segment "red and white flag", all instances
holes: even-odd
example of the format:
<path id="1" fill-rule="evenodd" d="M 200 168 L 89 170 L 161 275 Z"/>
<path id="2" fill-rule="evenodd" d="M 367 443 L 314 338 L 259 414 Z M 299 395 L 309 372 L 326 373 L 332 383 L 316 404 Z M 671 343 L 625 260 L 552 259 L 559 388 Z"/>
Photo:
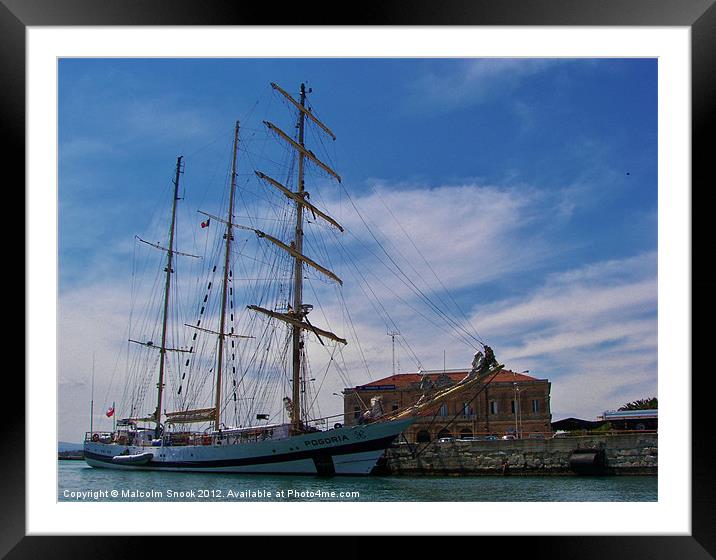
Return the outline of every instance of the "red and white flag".
<path id="1" fill-rule="evenodd" d="M 209 227 L 210 222 L 210 218 L 209 218 L 205 221 L 201 222 L 201 228 L 204 228 Z"/>
<path id="2" fill-rule="evenodd" d="M 115 412 L 115 411 L 114 407 L 109 407 L 109 408 L 106 413 L 106 416 L 109 417 L 113 416 Z"/>

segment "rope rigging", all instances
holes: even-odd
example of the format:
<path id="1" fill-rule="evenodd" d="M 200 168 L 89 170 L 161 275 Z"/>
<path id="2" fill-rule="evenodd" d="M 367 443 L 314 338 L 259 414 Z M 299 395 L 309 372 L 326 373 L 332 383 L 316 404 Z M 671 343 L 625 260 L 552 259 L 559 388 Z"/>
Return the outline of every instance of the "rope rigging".
<path id="1" fill-rule="evenodd" d="M 292 139 L 285 143 L 274 128 L 241 128 L 247 135 L 234 149 L 238 159 L 235 173 L 223 163 L 224 179 L 218 204 L 206 226 L 185 228 L 192 234 L 182 239 L 202 258 L 197 275 L 189 265 L 173 263 L 167 347 L 185 349 L 187 354 L 166 352 L 166 399 L 160 412 L 202 409 L 214 405 L 223 419 L 223 425 L 250 426 L 257 418 L 286 421 L 286 410 L 281 399 L 296 389 L 290 373 L 291 331 L 300 327 L 301 417 L 321 417 L 319 395 L 328 383 L 329 370 L 347 387 L 354 385 L 350 375 L 357 362 L 370 379 L 375 360 L 358 336 L 368 321 L 363 312 L 372 310 L 370 322 L 380 321 L 387 331 L 399 332 L 396 310 L 381 301 L 381 290 L 434 327 L 447 327 L 446 332 L 470 348 L 485 344 L 426 258 L 382 198 L 388 212 L 427 267 L 444 294 L 434 290 L 415 265 L 367 217 L 336 172 L 324 131 L 306 126 L 315 154 Z M 212 216 L 228 216 L 230 204 L 226 186 L 235 180 L 236 206 L 227 220 L 232 226 L 235 217 L 290 247 L 293 242 L 296 211 L 305 213 L 302 255 L 340 277 L 351 276 L 354 292 L 348 294 L 314 266 L 301 266 L 301 295 L 312 295 L 316 308 L 292 309 L 297 290 L 294 281 L 298 259 L 296 255 L 238 228 L 225 227 Z M 128 382 L 122 396 L 132 415 L 145 413 L 147 396 L 156 388 L 157 349 L 127 347 Z M 142 340 L 158 341 L 161 319 L 156 309 L 139 301 L 138 294 L 149 279 L 149 258 L 140 261 L 136 244 L 132 261 L 132 285 L 129 330 Z M 311 204 L 322 212 L 335 199 L 348 201 L 369 238 L 358 227 L 339 230 L 310 209 Z M 304 167 L 308 206 L 261 182 L 256 170 L 276 178 L 294 194 L 304 192 L 296 182 L 303 159 L 312 165 Z M 302 322 L 312 327 L 287 325 L 278 318 L 247 311 L 247 305 L 262 307 L 281 315 L 304 313 Z M 407 339 L 401 336 L 397 344 L 421 370 L 422 361 Z M 160 300 L 163 274 L 160 266 L 149 289 L 150 300 Z M 319 325 L 350 340 L 350 349 L 326 339 Z M 227 260 L 226 299 L 222 301 L 221 291 L 224 251 Z M 277 91 L 273 92 L 290 113 L 295 118 L 296 108 Z M 196 198 L 203 204 L 212 186 L 212 177 Z M 215 334 L 226 328 L 221 356 Z M 318 118 L 308 102 L 306 125 Z M 216 384 L 218 360 L 223 357 L 224 374 Z M 182 214 L 178 226 L 197 222 Z M 199 154 L 218 141 L 213 140 L 191 153 Z M 134 308 L 145 307 L 142 318 L 135 317 Z M 225 324 L 220 324 L 222 302 L 226 311 Z M 365 267 L 368 258 L 373 258 L 378 265 Z M 258 100 L 248 112 L 251 116 L 260 104 Z M 226 235 L 232 236 L 233 247 L 229 249 Z M 182 199 L 187 196 L 187 185 L 183 183 Z M 414 299 L 404 296 L 406 287 Z M 319 378 L 314 386 L 313 371 Z"/>

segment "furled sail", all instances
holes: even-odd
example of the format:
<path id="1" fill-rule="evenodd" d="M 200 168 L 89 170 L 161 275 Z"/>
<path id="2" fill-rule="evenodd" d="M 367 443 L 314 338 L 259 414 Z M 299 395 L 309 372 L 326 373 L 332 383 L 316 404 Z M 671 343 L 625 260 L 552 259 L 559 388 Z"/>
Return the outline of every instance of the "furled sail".
<path id="1" fill-rule="evenodd" d="M 335 171 L 316 157 L 314 153 L 297 143 L 288 135 L 274 124 L 268 121 L 263 121 L 266 126 L 291 146 L 310 160 L 319 167 L 335 178 L 341 184 L 342 179 Z"/>
<path id="2" fill-rule="evenodd" d="M 344 228 L 335 220 L 323 212 L 307 200 L 308 196 L 308 192 L 297 193 L 292 191 L 274 179 L 263 173 L 255 170 L 255 174 L 261 179 L 280 190 L 284 195 L 310 210 L 314 216 L 320 217 L 343 232 Z"/>
<path id="3" fill-rule="evenodd" d="M 292 255 L 293 257 L 298 259 L 317 270 L 338 283 L 342 285 L 343 281 L 335 274 L 331 271 L 317 263 L 309 257 L 297 251 L 292 245 L 288 245 L 280 240 L 258 229 L 232 222 L 231 226 L 239 229 L 253 231 L 259 237 L 267 240 Z M 199 211 L 202 214 L 221 222 L 226 223 L 226 221 L 205 212 Z"/>
<path id="4" fill-rule="evenodd" d="M 346 340 L 337 336 L 333 333 L 318 328 L 306 322 L 300 320 L 289 314 L 276 312 L 254 305 L 249 305 L 247 308 L 264 314 L 288 323 L 296 327 L 313 332 L 320 337 L 324 337 L 343 344 L 347 344 Z"/>
<path id="5" fill-rule="evenodd" d="M 215 407 L 210 408 L 196 409 L 190 410 L 171 412 L 166 413 L 166 424 L 191 423 L 210 421 L 215 418 Z"/>
<path id="6" fill-rule="evenodd" d="M 300 111 L 317 125 L 335 141 L 337 136 L 323 123 L 317 119 L 310 109 L 308 109 L 297 101 L 283 89 L 275 83 L 271 82 L 271 87 L 279 92 Z"/>
<path id="7" fill-rule="evenodd" d="M 342 285 L 343 283 L 341 279 L 331 271 L 320 265 L 305 255 L 295 250 L 295 248 L 284 243 L 278 239 L 260 230 L 254 229 L 255 233 L 260 237 L 268 240 L 277 246 L 283 249 L 296 258 L 309 265 L 333 280 Z"/>

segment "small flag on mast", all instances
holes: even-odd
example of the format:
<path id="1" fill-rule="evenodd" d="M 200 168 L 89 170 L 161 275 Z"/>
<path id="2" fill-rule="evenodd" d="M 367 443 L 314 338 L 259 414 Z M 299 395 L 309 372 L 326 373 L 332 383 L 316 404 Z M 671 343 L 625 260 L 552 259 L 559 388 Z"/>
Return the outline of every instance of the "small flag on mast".
<path id="1" fill-rule="evenodd" d="M 210 222 L 210 218 L 209 217 L 206 221 L 202 221 L 201 224 L 201 228 L 204 228 L 209 227 Z"/>
<path id="2" fill-rule="evenodd" d="M 112 406 L 107 410 L 106 415 L 107 417 L 111 417 L 114 415 L 115 411 L 114 407 Z"/>

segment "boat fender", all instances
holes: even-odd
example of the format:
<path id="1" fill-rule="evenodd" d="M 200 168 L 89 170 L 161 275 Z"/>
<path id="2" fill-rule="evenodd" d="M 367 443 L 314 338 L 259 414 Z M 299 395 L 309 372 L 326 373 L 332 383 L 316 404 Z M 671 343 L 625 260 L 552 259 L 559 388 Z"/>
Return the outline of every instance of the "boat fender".
<path id="1" fill-rule="evenodd" d="M 93 434 L 92 438 L 91 438 L 93 442 L 98 442 L 99 440 L 100 439 L 98 434 Z"/>
<path id="2" fill-rule="evenodd" d="M 334 425 L 334 429 L 338 429 L 342 427 L 342 424 L 340 423 L 335 423 Z"/>

